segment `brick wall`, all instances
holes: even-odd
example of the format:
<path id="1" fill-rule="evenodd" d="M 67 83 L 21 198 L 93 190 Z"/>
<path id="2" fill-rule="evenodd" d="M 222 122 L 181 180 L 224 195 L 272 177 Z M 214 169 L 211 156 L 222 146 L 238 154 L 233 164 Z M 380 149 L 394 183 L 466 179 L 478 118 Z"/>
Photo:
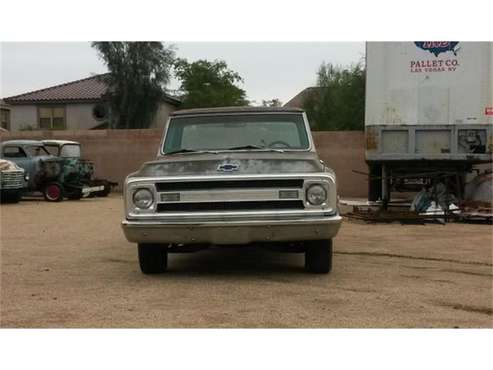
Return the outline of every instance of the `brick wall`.
<path id="1" fill-rule="evenodd" d="M 13 139 L 32 139 L 36 140 L 49 139 L 57 139 L 79 141 L 82 145 L 83 157 L 94 161 L 96 166 L 96 175 L 119 183 L 119 190 L 123 181 L 128 174 L 138 169 L 143 162 L 154 159 L 159 145 L 162 132 L 162 129 L 147 129 L 143 130 L 90 130 L 74 131 L 70 130 L 60 131 L 30 131 L 16 132 L 0 135 L 2 141 Z M 368 171 L 364 160 L 364 133 L 357 131 L 345 131 L 343 132 L 315 132 L 314 137 L 318 153 L 328 166 L 335 170 L 338 181 L 338 191 L 342 196 L 351 197 L 367 197 L 367 182 L 365 176 L 354 174 L 352 170 Z"/>

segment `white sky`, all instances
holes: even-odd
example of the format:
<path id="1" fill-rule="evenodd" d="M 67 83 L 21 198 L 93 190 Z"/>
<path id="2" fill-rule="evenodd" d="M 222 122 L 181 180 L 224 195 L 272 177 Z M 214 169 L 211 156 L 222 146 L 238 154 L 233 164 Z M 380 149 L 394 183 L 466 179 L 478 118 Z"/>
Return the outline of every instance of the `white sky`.
<path id="1" fill-rule="evenodd" d="M 314 84 L 318 67 L 324 61 L 342 65 L 356 63 L 364 57 L 365 42 L 193 42 L 171 42 L 175 45 L 177 56 L 192 61 L 198 59 L 224 59 L 230 68 L 239 73 L 245 81 L 242 88 L 246 90 L 249 99 L 259 103 L 264 99 L 278 98 L 284 103 L 303 89 Z M 0 51 L 0 97 L 6 97 L 90 76 L 92 74 L 105 72 L 106 68 L 88 42 L 3 42 Z M 169 87 L 175 90 L 178 86 L 176 81 L 172 81 Z"/>

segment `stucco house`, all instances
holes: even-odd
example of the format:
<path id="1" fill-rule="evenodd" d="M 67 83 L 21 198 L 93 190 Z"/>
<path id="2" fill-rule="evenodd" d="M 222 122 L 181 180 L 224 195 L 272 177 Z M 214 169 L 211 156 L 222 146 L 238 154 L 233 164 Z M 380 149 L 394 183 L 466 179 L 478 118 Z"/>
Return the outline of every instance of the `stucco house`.
<path id="1" fill-rule="evenodd" d="M 38 129 L 47 130 L 56 129 L 60 130 L 67 129 L 75 130 L 82 129 L 107 128 L 111 119 L 111 113 L 108 106 L 106 96 L 109 87 L 105 82 L 105 74 L 90 77 L 10 97 L 3 99 L 10 109 L 9 130 L 13 131 L 29 129 Z M 166 95 L 162 101 L 151 125 L 152 128 L 163 127 L 170 113 L 180 105 L 180 101 L 173 97 Z M 2 113 L 4 108 L 2 104 Z"/>
<path id="2" fill-rule="evenodd" d="M 0 132 L 2 129 L 6 130 L 10 130 L 10 113 L 11 107 L 2 100 L 0 98 Z"/>

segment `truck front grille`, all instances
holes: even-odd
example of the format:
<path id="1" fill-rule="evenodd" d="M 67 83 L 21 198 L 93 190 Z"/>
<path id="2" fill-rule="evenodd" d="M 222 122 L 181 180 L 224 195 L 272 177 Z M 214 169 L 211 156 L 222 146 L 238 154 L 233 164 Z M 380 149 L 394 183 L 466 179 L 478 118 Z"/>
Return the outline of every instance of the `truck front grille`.
<path id="1" fill-rule="evenodd" d="M 305 208 L 302 200 L 292 200 L 288 201 L 242 201 L 220 202 L 204 202 L 182 203 L 161 203 L 157 204 L 157 213 L 172 212 L 196 212 L 213 211 L 211 212 L 220 211 L 246 211 L 269 210 L 297 210 Z"/>
<path id="2" fill-rule="evenodd" d="M 304 209 L 303 192 L 304 179 L 294 178 L 253 179 L 235 178 L 214 178 L 201 181 L 160 181 L 155 184 L 157 197 L 156 213 L 179 213 L 210 212 L 214 213 L 242 211 L 248 212 L 263 211 L 273 211 L 300 210 Z"/>
<path id="3" fill-rule="evenodd" d="M 303 179 L 273 179 L 271 180 L 227 180 L 201 181 L 179 182 L 162 182 L 156 183 L 156 189 L 158 192 L 165 191 L 181 191 L 194 190 L 241 189 L 264 188 L 303 188 Z"/>
<path id="4" fill-rule="evenodd" d="M 1 189 L 12 189 L 21 188 L 23 185 L 24 176 L 24 172 L 20 171 L 2 171 L 0 174 Z"/>

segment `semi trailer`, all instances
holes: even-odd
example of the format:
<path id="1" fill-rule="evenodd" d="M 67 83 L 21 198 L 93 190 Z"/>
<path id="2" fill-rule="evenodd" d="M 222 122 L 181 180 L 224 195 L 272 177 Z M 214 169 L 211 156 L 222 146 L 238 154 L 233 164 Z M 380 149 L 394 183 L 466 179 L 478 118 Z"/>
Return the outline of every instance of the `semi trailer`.
<path id="1" fill-rule="evenodd" d="M 488 169 L 493 161 L 493 42 L 435 42 L 422 41 L 418 42 L 368 42 L 366 46 L 366 91 L 365 114 L 366 158 L 369 169 L 369 201 L 382 200 L 385 206 L 390 200 L 392 191 L 412 191 L 441 182 L 457 199 L 463 197 L 466 180 L 475 167 L 481 164 Z"/>

